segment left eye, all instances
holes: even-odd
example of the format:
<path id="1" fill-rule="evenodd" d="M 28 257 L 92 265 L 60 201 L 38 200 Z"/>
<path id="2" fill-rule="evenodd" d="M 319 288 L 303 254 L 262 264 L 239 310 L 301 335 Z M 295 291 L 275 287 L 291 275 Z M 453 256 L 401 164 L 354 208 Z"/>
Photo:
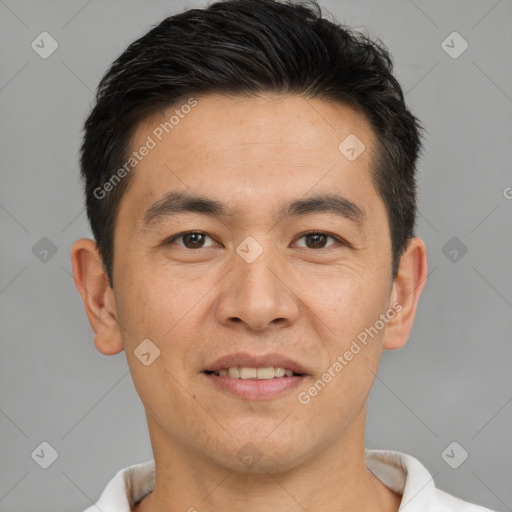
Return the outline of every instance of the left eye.
<path id="1" fill-rule="evenodd" d="M 337 242 L 341 242 L 341 240 L 331 235 L 321 232 L 312 232 L 301 235 L 298 240 L 304 238 L 306 241 L 306 245 L 300 246 L 313 249 L 320 249 L 325 248 L 325 243 L 329 238 Z"/>

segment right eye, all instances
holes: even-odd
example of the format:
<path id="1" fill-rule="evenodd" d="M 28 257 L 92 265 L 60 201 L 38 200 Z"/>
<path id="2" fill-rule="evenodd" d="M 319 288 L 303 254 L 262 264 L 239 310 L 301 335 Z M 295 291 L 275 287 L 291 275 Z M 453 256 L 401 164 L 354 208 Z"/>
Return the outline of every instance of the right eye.
<path id="1" fill-rule="evenodd" d="M 184 232 L 173 236 L 165 241 L 164 245 L 174 244 L 176 240 L 182 240 L 182 244 L 177 243 L 178 246 L 183 247 L 187 249 L 198 249 L 205 248 L 203 245 L 206 238 L 213 239 L 204 233 L 195 231 L 191 231 L 187 232 Z"/>

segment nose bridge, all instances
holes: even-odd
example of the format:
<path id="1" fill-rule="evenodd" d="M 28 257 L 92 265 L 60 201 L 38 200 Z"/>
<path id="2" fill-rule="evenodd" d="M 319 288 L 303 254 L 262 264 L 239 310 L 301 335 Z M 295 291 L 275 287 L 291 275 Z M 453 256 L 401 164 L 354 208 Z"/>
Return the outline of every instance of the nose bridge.
<path id="1" fill-rule="evenodd" d="M 286 279 L 279 275 L 283 267 L 275 246 L 271 242 L 264 244 L 248 237 L 238 246 L 233 258 L 233 272 L 228 273 L 228 280 L 225 284 L 218 306 L 217 313 L 221 322 L 236 321 L 242 321 L 254 329 L 263 329 L 273 322 L 292 322 L 297 318 L 298 308 L 292 292 L 285 283 Z"/>
<path id="2" fill-rule="evenodd" d="M 277 302 L 279 293 L 275 267 L 279 267 L 276 258 L 276 252 L 272 247 L 272 243 L 267 243 L 263 246 L 252 240 L 245 240 L 237 249 L 237 258 L 235 258 L 235 265 L 237 282 L 236 287 L 239 298 L 244 303 L 251 301 L 255 303 L 251 307 L 263 307 L 266 303 Z"/>
<path id="3" fill-rule="evenodd" d="M 272 259 L 267 255 L 262 254 L 254 261 L 250 263 L 243 261 L 238 262 L 239 271 L 237 276 L 240 292 L 243 295 L 247 294 L 251 298 L 259 297 L 274 301 L 278 292 L 276 270 L 272 267 L 276 267 L 275 262 L 272 266 Z"/>

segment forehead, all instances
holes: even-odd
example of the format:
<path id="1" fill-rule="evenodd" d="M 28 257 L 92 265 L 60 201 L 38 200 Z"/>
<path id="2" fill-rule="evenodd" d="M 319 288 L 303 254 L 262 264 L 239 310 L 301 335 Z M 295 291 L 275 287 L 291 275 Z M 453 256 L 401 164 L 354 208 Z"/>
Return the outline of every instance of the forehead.
<path id="1" fill-rule="evenodd" d="M 182 99 L 171 107 L 160 111 L 144 120 L 138 127 L 133 141 L 136 145 L 148 135 L 152 136 L 158 145 L 174 145 L 173 151 L 179 150 L 178 145 L 185 143 L 184 151 L 189 147 L 199 148 L 220 157 L 225 148 L 241 147 L 246 153 L 252 145 L 256 152 L 266 150 L 253 145 L 274 145 L 271 151 L 275 152 L 280 146 L 294 147 L 299 162 L 305 158 L 304 152 L 322 153 L 328 148 L 333 154 L 338 155 L 340 142 L 351 133 L 371 146 L 373 135 L 366 118 L 352 107 L 344 103 L 292 96 L 268 94 L 250 98 L 217 94 L 210 94 L 194 98 L 195 107 L 189 108 L 190 100 Z M 199 155 L 188 155 L 194 157 Z"/>
<path id="2" fill-rule="evenodd" d="M 195 97 L 193 108 L 183 106 L 193 105 L 188 98 L 145 119 L 137 128 L 129 149 L 136 152 L 147 144 L 153 147 L 135 166 L 127 193 L 133 206 L 148 206 L 173 189 L 232 201 L 235 193 L 241 204 L 251 208 L 251 202 L 275 201 L 278 196 L 293 198 L 305 196 L 309 190 L 324 193 L 336 187 L 342 191 L 350 187 L 349 194 L 366 195 L 373 186 L 369 173 L 375 145 L 374 135 L 365 117 L 348 105 L 316 99 L 307 99 L 297 96 L 262 95 L 254 98 L 211 94 Z"/>

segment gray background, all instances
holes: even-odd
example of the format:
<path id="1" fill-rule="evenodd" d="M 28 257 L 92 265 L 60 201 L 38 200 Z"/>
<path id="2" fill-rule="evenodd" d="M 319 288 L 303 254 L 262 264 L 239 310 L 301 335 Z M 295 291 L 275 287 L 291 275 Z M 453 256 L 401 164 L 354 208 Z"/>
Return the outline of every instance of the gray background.
<path id="1" fill-rule="evenodd" d="M 427 241 L 430 273 L 409 344 L 402 350 L 384 353 L 381 368 L 370 398 L 367 447 L 402 450 L 419 458 L 433 474 L 437 486 L 457 496 L 499 511 L 512 510 L 511 462 L 512 391 L 511 380 L 512 284 L 511 273 L 512 153 L 512 4 L 511 0 L 445 1 L 324 1 L 320 4 L 342 21 L 382 39 L 391 51 L 409 107 L 423 122 L 428 132 L 419 177 L 421 198 L 418 234 Z M 152 458 L 143 408 L 134 389 L 123 353 L 107 358 L 94 349 L 91 330 L 71 276 L 70 247 L 75 239 L 91 235 L 85 216 L 77 159 L 81 127 L 92 101 L 94 89 L 110 62 L 131 42 L 164 17 L 190 7 L 205 6 L 204 2 L 164 1 L 58 1 L 0 0 L 0 136 L 1 174 L 0 203 L 1 241 L 0 304 L 1 311 L 0 402 L 0 511 L 81 511 L 95 501 L 116 470 Z M 48 31 L 60 46 L 48 59 L 42 59 L 30 46 L 42 31 Z M 42 469 L 30 455 L 45 440 L 58 452 L 58 459 L 47 469 Z M 440 455 L 455 440 L 470 454 L 458 469 L 452 469 Z M 448 55 L 441 43 L 455 30 L 470 44 L 458 59 Z M 31 249 L 44 236 L 57 247 L 57 253 L 41 262 Z M 461 48 L 461 39 L 448 40 L 452 53 Z M 456 446 L 451 460 L 461 459 L 462 449 Z"/>

